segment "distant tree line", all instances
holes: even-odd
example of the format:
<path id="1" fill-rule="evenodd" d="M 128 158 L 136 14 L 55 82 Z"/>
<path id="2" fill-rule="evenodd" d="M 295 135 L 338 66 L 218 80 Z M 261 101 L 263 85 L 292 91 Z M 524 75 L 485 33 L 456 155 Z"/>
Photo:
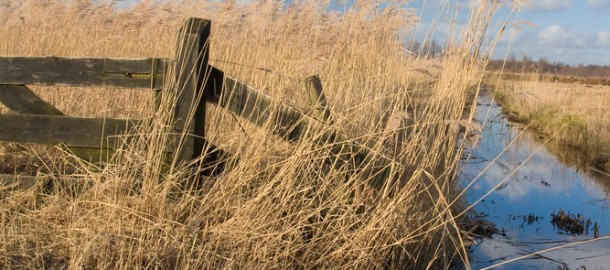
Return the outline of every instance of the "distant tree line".
<path id="1" fill-rule="evenodd" d="M 523 55 L 521 59 L 519 59 L 513 54 L 511 54 L 506 61 L 502 60 L 490 60 L 487 67 L 487 70 L 492 71 L 500 71 L 504 65 L 504 71 L 511 73 L 526 73 L 547 74 L 571 76 L 586 77 L 610 77 L 610 66 L 590 65 L 586 65 L 580 64 L 576 66 L 572 66 L 561 62 L 552 62 L 545 58 L 541 58 L 536 61 L 527 55 Z"/>
<path id="2" fill-rule="evenodd" d="M 444 49 L 442 45 L 435 40 L 431 40 L 424 43 L 422 43 L 416 40 L 411 40 L 407 42 L 407 50 L 413 54 L 422 56 L 430 58 L 436 58 L 442 56 Z"/>

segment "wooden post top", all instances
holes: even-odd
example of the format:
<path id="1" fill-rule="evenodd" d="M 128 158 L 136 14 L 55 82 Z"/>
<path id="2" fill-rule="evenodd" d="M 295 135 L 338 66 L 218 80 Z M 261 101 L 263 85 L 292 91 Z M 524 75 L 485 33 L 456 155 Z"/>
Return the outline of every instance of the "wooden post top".
<path id="1" fill-rule="evenodd" d="M 189 34 L 200 34 L 208 28 L 209 29 L 211 21 L 206 19 L 193 17 L 189 17 L 183 24 L 180 30 L 180 33 L 185 32 Z"/>

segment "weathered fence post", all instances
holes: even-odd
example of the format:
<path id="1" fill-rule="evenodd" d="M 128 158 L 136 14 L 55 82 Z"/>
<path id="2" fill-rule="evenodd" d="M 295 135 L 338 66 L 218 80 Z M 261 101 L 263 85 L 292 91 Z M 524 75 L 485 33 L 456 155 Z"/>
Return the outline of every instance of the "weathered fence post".
<path id="1" fill-rule="evenodd" d="M 328 103 L 326 97 L 323 92 L 322 84 L 320 79 L 318 75 L 314 75 L 307 78 L 305 81 L 306 86 L 310 104 L 313 108 L 313 112 L 318 119 L 332 125 L 333 121 Z"/>
<path id="2" fill-rule="evenodd" d="M 178 41 L 178 47 L 177 54 L 175 58 L 175 67 L 176 85 L 178 93 L 175 115 L 174 131 L 182 135 L 175 143 L 176 155 L 177 161 L 182 161 L 194 159 L 201 155 L 204 147 L 205 141 L 203 137 L 205 129 L 205 98 L 203 94 L 204 81 L 208 64 L 208 38 L 210 34 L 210 21 L 198 18 L 190 18 L 185 22 L 180 31 L 181 35 Z"/>

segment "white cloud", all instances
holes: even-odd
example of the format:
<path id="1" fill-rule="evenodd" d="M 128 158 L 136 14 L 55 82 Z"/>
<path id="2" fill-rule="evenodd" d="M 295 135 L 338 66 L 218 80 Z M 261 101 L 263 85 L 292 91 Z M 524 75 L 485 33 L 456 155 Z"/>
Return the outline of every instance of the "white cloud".
<path id="1" fill-rule="evenodd" d="M 544 29 L 538 33 L 538 44 L 560 48 L 600 48 L 605 49 L 610 48 L 610 31 L 603 30 L 596 33 L 586 32 L 579 32 L 565 28 L 559 25 L 553 25 Z"/>
<path id="2" fill-rule="evenodd" d="M 573 1 L 574 0 L 533 0 L 528 3 L 527 7 L 530 9 L 534 10 L 553 11 L 563 10 L 568 8 L 572 5 Z M 604 0 L 588 0 L 590 1 L 599 2 Z"/>
<path id="3" fill-rule="evenodd" d="M 575 32 L 565 29 L 559 25 L 553 25 L 546 28 L 539 32 L 538 36 L 538 40 L 540 44 L 554 47 L 586 47 L 588 42 L 585 38 L 579 35 Z"/>
<path id="4" fill-rule="evenodd" d="M 610 6 L 610 0 L 587 0 L 588 5 L 593 8 L 604 8 Z"/>
<path id="5" fill-rule="evenodd" d="M 598 47 L 603 47 L 607 48 L 610 47 L 610 32 L 608 31 L 600 31 L 599 33 L 598 31 L 596 42 L 595 40 L 595 45 Z"/>

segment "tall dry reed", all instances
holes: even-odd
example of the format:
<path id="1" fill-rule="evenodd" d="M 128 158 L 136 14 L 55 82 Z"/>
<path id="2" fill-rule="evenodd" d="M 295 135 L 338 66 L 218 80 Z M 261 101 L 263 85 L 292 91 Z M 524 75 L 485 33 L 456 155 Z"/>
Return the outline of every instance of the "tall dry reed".
<path id="1" fill-rule="evenodd" d="M 197 1 L 183 3 L 144 1 L 126 10 L 90 1 L 12 1 L 4 6 L 0 16 L 0 54 L 117 57 L 173 57 L 179 27 L 185 17 L 196 16 L 212 20 L 211 63 L 282 102 L 308 111 L 303 79 L 319 73 L 335 119 L 333 126 L 369 147 L 374 157 L 391 152 L 401 178 L 387 183 L 392 196 L 369 189 L 357 169 L 330 167 L 332 145 L 317 144 L 315 133 L 293 145 L 222 110 L 210 107 L 206 138 L 229 153 L 226 169 L 217 177 L 204 177 L 196 188 L 184 184 L 198 173 L 181 163 L 167 167 L 162 153 L 176 92 L 173 81 L 167 83 L 160 112 L 152 118 L 152 94 L 144 90 L 33 88 L 38 94 L 68 114 L 107 117 L 139 117 L 152 119 L 103 166 L 84 163 L 53 147 L 0 145 L 3 159 L 22 154 L 42 158 L 47 169 L 29 168 L 31 174 L 67 174 L 63 168 L 69 167 L 71 176 L 87 180 L 93 185 L 77 196 L 59 187 L 53 193 L 38 186 L 26 191 L 1 190 L 0 266 L 8 268 L 172 268 L 200 269 L 235 268 L 335 268 L 348 269 L 399 268 L 448 268 L 454 261 L 468 261 L 463 231 L 459 223 L 460 204 L 455 196 L 455 172 L 460 153 L 458 130 L 451 125 L 464 119 L 466 105 L 472 105 L 472 87 L 480 78 L 476 52 L 484 38 L 485 27 L 497 7 L 494 0 L 475 5 L 461 39 L 449 42 L 445 58 L 435 61 L 433 78 L 416 70 L 430 65 L 430 61 L 408 54 L 403 48 L 404 36 L 417 19 L 400 1 L 387 1 L 384 9 L 369 1 L 360 1 L 340 12 L 328 8 L 329 1 L 297 1 L 293 4 L 267 0 L 249 3 Z M 389 125 L 390 119 L 399 119 L 398 125 Z M 363 189 L 359 196 L 352 196 L 358 188 Z"/>

